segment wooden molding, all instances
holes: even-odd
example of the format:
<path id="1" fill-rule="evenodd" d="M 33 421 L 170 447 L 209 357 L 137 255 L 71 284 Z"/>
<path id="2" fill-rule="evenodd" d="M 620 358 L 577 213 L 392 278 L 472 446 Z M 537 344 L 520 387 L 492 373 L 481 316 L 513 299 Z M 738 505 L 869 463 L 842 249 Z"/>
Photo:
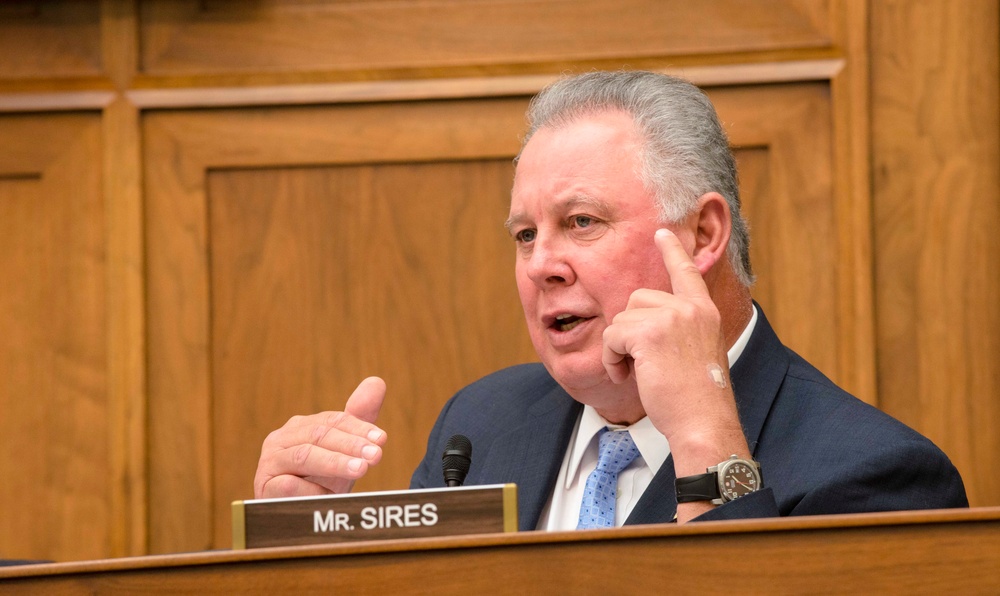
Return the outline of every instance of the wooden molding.
<path id="1" fill-rule="evenodd" d="M 533 94 L 560 77 L 555 74 L 538 75 L 362 82 L 246 87 L 169 88 L 129 90 L 125 95 L 140 109 L 175 109 L 180 108 L 331 104 L 362 102 L 408 101 L 462 98 L 524 96 Z M 713 86 L 801 81 L 830 80 L 842 70 L 845 61 L 838 58 L 747 64 L 735 64 L 657 69 L 658 71 L 683 77 L 700 86 Z"/>
<path id="2" fill-rule="evenodd" d="M 35 93 L 20 93 L 0 94 L 0 113 L 31 112 L 49 112 L 91 110 L 101 110 L 112 104 L 117 94 L 111 91 L 72 91 L 70 92 Z"/>

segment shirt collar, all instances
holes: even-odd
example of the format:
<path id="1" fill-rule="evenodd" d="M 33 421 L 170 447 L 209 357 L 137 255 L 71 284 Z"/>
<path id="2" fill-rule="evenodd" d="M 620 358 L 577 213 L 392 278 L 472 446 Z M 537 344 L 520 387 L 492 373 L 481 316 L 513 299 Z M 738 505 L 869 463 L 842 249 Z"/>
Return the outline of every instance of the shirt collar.
<path id="1" fill-rule="evenodd" d="M 730 368 L 733 367 L 738 359 L 742 354 L 749 341 L 758 319 L 758 312 L 755 305 L 752 305 L 752 316 L 746 327 L 733 345 L 728 351 L 728 359 Z"/>

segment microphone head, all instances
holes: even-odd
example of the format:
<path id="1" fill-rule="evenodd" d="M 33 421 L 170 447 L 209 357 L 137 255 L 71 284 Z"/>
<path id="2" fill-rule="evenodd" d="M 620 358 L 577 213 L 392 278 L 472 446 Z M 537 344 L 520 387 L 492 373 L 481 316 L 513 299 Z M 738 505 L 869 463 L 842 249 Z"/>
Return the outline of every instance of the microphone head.
<path id="1" fill-rule="evenodd" d="M 472 449 L 471 441 L 463 435 L 455 434 L 447 442 L 442 457 L 444 478 L 447 486 L 461 486 L 470 469 Z"/>

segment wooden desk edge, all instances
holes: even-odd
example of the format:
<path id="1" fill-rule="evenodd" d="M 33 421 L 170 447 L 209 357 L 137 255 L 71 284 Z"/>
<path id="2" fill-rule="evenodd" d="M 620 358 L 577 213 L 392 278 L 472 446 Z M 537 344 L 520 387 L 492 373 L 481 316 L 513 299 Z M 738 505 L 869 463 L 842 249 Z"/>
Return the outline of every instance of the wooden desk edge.
<path id="1" fill-rule="evenodd" d="M 619 541 L 639 538 L 701 536 L 710 535 L 851 530 L 862 528 L 925 525 L 982 523 L 992 524 L 1000 521 L 1000 507 L 894 512 L 703 522 L 682 525 L 666 524 L 631 526 L 607 530 L 593 530 L 558 532 L 524 532 L 376 541 L 311 546 L 209 551 L 75 562 L 47 563 L 0 568 L 0 583 L 5 579 L 97 573 L 112 571 L 236 564 L 267 560 L 300 559 L 367 554 L 516 546 L 526 544 L 596 541 Z"/>

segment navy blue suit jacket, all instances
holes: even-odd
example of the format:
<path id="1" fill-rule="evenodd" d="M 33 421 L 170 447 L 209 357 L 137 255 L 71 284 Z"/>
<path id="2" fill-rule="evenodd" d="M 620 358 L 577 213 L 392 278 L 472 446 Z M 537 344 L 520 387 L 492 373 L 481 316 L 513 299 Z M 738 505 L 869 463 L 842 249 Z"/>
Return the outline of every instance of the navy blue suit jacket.
<path id="1" fill-rule="evenodd" d="M 705 520 L 962 507 L 969 506 L 961 478 L 945 454 L 927 439 L 886 414 L 846 393 L 780 342 L 758 306 L 759 318 L 748 344 L 731 372 L 739 415 L 753 456 L 760 463 L 765 489 L 715 508 L 696 519 Z M 473 446 L 472 464 L 465 485 L 517 483 L 520 530 L 533 530 L 552 491 L 581 407 L 554 381 L 541 364 L 525 364 L 496 372 L 462 389 L 446 403 L 430 435 L 426 455 L 411 478 L 411 488 L 443 487 L 441 456 L 447 441 L 454 433 L 468 436 Z M 671 522 L 676 512 L 673 460 L 668 458 L 632 511 L 626 525 Z"/>

